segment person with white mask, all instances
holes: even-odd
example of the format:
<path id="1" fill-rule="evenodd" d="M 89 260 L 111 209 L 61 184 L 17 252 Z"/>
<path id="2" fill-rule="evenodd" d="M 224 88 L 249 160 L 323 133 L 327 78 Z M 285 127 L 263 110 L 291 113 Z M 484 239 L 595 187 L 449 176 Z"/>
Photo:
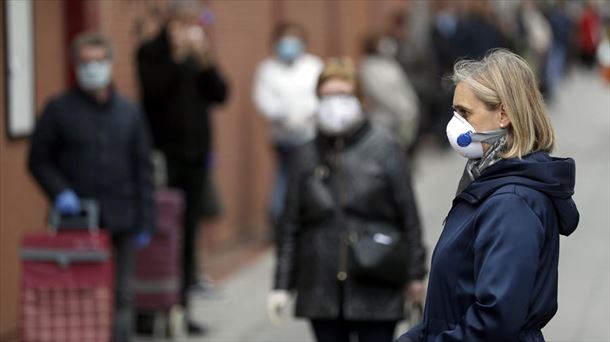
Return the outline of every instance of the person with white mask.
<path id="1" fill-rule="evenodd" d="M 357 336 L 359 342 L 389 342 L 393 340 L 396 323 L 404 317 L 403 307 L 407 298 L 414 303 L 421 303 L 424 297 L 425 251 L 422 240 L 420 223 L 405 153 L 387 131 L 370 124 L 362 108 L 362 98 L 359 81 L 353 62 L 347 58 L 333 58 L 327 62 L 318 80 L 317 91 L 320 103 L 316 112 L 318 133 L 315 139 L 298 149 L 291 167 L 284 213 L 280 219 L 274 287 L 268 296 L 267 311 L 272 322 L 279 323 L 281 311 L 286 307 L 293 293 L 296 294 L 296 316 L 310 320 L 316 340 L 320 342 L 350 341 L 350 336 Z"/>
<path id="2" fill-rule="evenodd" d="M 81 199 L 92 199 L 98 202 L 100 209 L 100 226 L 111 234 L 114 249 L 115 271 L 115 300 L 113 342 L 132 342 L 133 324 L 132 290 L 135 265 L 136 248 L 146 246 L 155 227 L 152 176 L 151 143 L 145 117 L 136 105 L 119 94 L 112 84 L 112 50 L 108 41 L 98 33 L 86 32 L 78 35 L 72 43 L 71 52 L 78 85 L 48 102 L 37 124 L 32 138 L 29 159 L 29 169 L 57 212 L 63 215 L 78 215 L 81 210 Z"/>
<path id="3" fill-rule="evenodd" d="M 467 160 L 452 206 L 443 223 L 443 230 L 432 256 L 425 309 L 422 321 L 399 338 L 398 342 L 466 341 L 470 342 L 503 341 L 545 342 L 542 330 L 557 312 L 559 242 L 560 235 L 569 236 L 579 223 L 579 213 L 573 200 L 575 180 L 575 163 L 573 159 L 550 157 L 555 143 L 555 135 L 533 72 L 523 58 L 505 49 L 491 50 L 482 60 L 462 60 L 455 64 L 452 78 L 456 86 L 453 98 L 454 115 L 446 127 L 447 138 L 454 149 Z"/>
<path id="4" fill-rule="evenodd" d="M 318 101 L 315 95 L 315 83 L 323 64 L 319 58 L 307 52 L 306 47 L 307 40 L 305 30 L 299 25 L 286 22 L 278 25 L 272 35 L 272 46 L 275 53 L 261 62 L 256 72 L 252 94 L 254 103 L 261 114 L 269 121 L 271 128 L 271 142 L 276 152 L 278 168 L 276 179 L 271 201 L 270 210 L 271 222 L 276 223 L 282 211 L 282 203 L 285 195 L 286 187 L 287 169 L 295 149 L 314 138 L 315 134 L 315 111 Z"/>

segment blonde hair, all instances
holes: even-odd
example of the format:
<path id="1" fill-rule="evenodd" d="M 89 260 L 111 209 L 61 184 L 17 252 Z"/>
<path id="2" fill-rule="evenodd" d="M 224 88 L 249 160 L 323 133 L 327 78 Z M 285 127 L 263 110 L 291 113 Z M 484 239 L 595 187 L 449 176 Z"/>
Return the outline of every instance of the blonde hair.
<path id="1" fill-rule="evenodd" d="M 458 61 L 455 65 L 452 79 L 455 85 L 462 82 L 468 85 L 478 99 L 485 103 L 488 109 L 492 110 L 501 105 L 511 122 L 508 129 L 507 146 L 501 158 L 519 158 L 532 152 L 543 151 L 550 153 L 554 149 L 555 137 L 554 131 L 545 108 L 542 96 L 537 86 L 536 78 L 524 59 L 514 53 L 501 49 L 491 50 L 481 61 L 467 60 Z"/>
<path id="2" fill-rule="evenodd" d="M 354 94 L 362 103 L 363 99 L 363 95 L 360 84 L 356 67 L 353 61 L 350 57 L 334 57 L 327 60 L 317 82 L 316 91 L 319 97 L 319 91 L 322 84 L 331 79 L 337 78 L 348 82 L 354 85 Z"/>

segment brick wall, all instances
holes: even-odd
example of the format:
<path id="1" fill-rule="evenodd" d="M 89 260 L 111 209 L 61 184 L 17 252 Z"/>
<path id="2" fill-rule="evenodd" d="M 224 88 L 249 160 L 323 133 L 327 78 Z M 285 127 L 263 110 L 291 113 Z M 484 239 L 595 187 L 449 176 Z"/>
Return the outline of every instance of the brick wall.
<path id="1" fill-rule="evenodd" d="M 0 136 L 0 308 L 0 340 L 15 341 L 9 336 L 14 336 L 17 324 L 19 267 L 18 254 L 19 242 L 23 233 L 30 231 L 41 231 L 45 226 L 46 201 L 26 170 L 26 161 L 29 144 L 28 139 L 9 140 L 6 135 L 5 88 L 4 62 L 5 54 L 4 48 L 0 54 Z M 36 96 L 36 107 L 39 113 L 48 98 L 62 91 L 65 81 L 63 30 L 63 3 L 57 0 L 34 1 L 35 34 Z M 4 14 L 0 12 L 0 30 L 4 30 Z M 5 9 L 2 3 L 0 11 Z M 5 46 L 1 40 L 0 46 Z"/>

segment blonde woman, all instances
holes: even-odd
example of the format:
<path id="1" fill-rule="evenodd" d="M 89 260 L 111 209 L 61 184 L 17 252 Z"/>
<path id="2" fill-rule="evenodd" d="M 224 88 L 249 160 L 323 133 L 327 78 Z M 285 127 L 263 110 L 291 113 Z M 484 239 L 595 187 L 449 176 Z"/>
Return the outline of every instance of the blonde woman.
<path id="1" fill-rule="evenodd" d="M 503 50 L 494 50 L 480 61 L 460 61 L 455 65 L 453 79 L 456 86 L 453 101 L 454 115 L 447 127 L 447 136 L 454 149 L 468 160 L 454 200 L 433 255 L 423 322 L 411 329 L 400 338 L 399 342 L 484 341 L 544 341 L 541 330 L 555 314 L 557 306 L 559 235 L 570 235 L 576 228 L 580 216 L 572 199 L 575 177 L 575 162 L 569 158 L 562 159 L 549 156 L 553 148 L 555 137 L 532 71 L 521 57 Z"/>

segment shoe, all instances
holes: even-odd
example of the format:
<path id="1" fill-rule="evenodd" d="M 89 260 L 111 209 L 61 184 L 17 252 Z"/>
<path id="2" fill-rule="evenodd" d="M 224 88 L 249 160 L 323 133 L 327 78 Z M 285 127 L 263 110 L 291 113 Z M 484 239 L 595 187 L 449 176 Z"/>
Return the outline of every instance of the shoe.
<path id="1" fill-rule="evenodd" d="M 222 297 L 219 289 L 209 278 L 205 277 L 204 280 L 193 283 L 189 288 L 189 292 L 194 295 L 209 299 L 219 299 Z"/>
<path id="2" fill-rule="evenodd" d="M 138 313 L 136 316 L 136 334 L 139 335 L 152 335 L 153 331 L 153 316 L 151 315 L 147 315 Z"/>
<path id="3" fill-rule="evenodd" d="M 207 334 L 208 333 L 208 329 L 206 325 L 200 324 L 189 320 L 186 324 L 187 324 L 187 329 L 188 335 L 202 336 Z"/>

